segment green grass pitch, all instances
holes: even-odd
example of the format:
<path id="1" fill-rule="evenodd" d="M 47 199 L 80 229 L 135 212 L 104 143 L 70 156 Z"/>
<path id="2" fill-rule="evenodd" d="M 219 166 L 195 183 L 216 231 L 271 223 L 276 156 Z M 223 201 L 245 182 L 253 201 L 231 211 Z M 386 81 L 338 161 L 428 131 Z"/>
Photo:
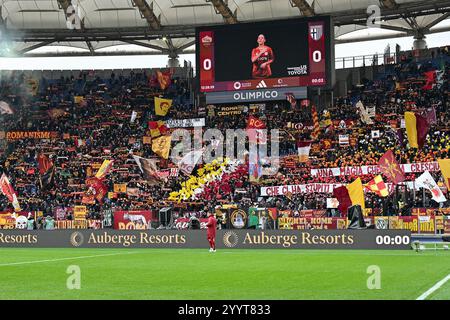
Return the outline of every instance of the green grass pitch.
<path id="1" fill-rule="evenodd" d="M 349 251 L 327 250 L 221 250 L 210 254 L 207 249 L 22 249 L 1 248 L 0 253 L 0 299 L 203 299 L 374 299 L 415 299 L 425 292 L 450 273 L 450 251 L 373 251 L 353 250 Z M 79 266 L 81 273 L 81 288 L 69 290 L 66 283 L 69 276 L 66 269 L 71 265 Z M 381 289 L 367 289 L 367 280 L 371 275 L 366 272 L 369 265 L 377 265 L 381 272 Z M 448 281 L 426 299 L 450 299 L 450 281 Z"/>

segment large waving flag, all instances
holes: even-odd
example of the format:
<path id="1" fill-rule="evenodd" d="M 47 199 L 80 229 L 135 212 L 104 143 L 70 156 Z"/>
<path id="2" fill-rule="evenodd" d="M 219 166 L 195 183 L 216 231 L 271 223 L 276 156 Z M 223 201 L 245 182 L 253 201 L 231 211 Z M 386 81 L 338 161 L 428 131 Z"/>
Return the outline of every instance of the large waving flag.
<path id="1" fill-rule="evenodd" d="M 201 158 L 203 154 L 204 150 L 202 149 L 203 150 L 191 151 L 184 156 L 178 163 L 178 167 L 180 171 L 181 171 L 188 176 L 190 176 L 194 168 L 197 164 L 198 162 Z"/>
<path id="2" fill-rule="evenodd" d="M 104 180 L 96 177 L 92 177 L 94 178 L 88 178 L 86 181 L 86 185 L 89 187 L 87 195 L 92 196 L 101 204 L 103 203 L 103 200 L 106 196 L 108 192 L 108 188 L 104 182 Z"/>
<path id="3" fill-rule="evenodd" d="M 12 204 L 16 212 L 17 211 L 21 211 L 21 210 L 18 199 L 13 187 L 8 178 L 5 174 L 3 174 L 0 179 L 0 190 L 8 199 Z"/>
<path id="4" fill-rule="evenodd" d="M 362 209 L 365 209 L 365 204 L 363 188 L 362 183 L 360 178 L 357 178 L 356 180 L 346 186 L 351 200 L 352 201 L 352 205 L 360 205 Z"/>
<path id="5" fill-rule="evenodd" d="M 104 160 L 104 161 L 98 171 L 95 176 L 96 178 L 101 179 L 105 177 L 111 170 L 112 169 L 113 161 L 111 160 Z"/>
<path id="6" fill-rule="evenodd" d="M 429 126 L 428 122 L 426 118 L 418 114 L 411 112 L 405 112 L 404 116 L 405 120 L 406 129 L 408 140 L 410 147 L 415 148 L 422 148 L 425 143 L 427 134 L 428 132 Z"/>
<path id="7" fill-rule="evenodd" d="M 429 190 L 430 191 L 432 195 L 432 199 L 436 201 L 437 202 L 443 202 L 447 201 L 447 200 L 440 189 L 431 175 L 428 171 L 425 171 L 422 175 L 415 180 L 415 185 L 420 188 L 424 188 Z"/>
<path id="8" fill-rule="evenodd" d="M 160 184 L 163 180 L 161 176 L 158 171 L 157 164 L 160 161 L 156 159 L 148 159 L 133 155 L 133 157 L 137 164 L 140 170 L 143 174 L 144 178 L 148 183 L 150 185 L 156 185 Z"/>
<path id="9" fill-rule="evenodd" d="M 338 201 L 339 202 L 338 209 L 341 213 L 343 217 L 347 217 L 347 212 L 349 207 L 352 206 L 352 202 L 350 198 L 348 190 L 345 185 L 340 187 L 336 188 L 333 189 L 333 195 Z"/>
<path id="10" fill-rule="evenodd" d="M 164 116 L 167 115 L 168 112 L 172 105 L 173 100 L 171 99 L 165 99 L 157 97 L 155 97 L 154 100 L 155 110 L 155 114 L 160 116 Z"/>
<path id="11" fill-rule="evenodd" d="M 444 70 L 433 70 L 425 72 L 424 71 L 425 80 L 425 84 L 422 88 L 425 90 L 431 90 L 435 88 L 435 87 L 439 88 L 442 86 L 443 82 L 443 77 L 445 73 L 445 68 L 442 69 Z"/>
<path id="12" fill-rule="evenodd" d="M 378 175 L 375 177 L 365 185 L 365 188 L 373 192 L 379 196 L 382 197 L 386 197 L 390 194 L 387 187 L 383 180 L 382 175 Z"/>
<path id="13" fill-rule="evenodd" d="M 158 70 L 156 72 L 157 79 L 161 89 L 164 90 L 171 84 L 171 74 L 170 70 L 168 71 L 160 72 L 162 71 Z"/>
<path id="14" fill-rule="evenodd" d="M 378 165 L 380 168 L 381 172 L 385 174 L 386 176 L 392 183 L 397 184 L 404 181 L 405 179 L 404 174 L 401 168 L 395 159 L 394 155 L 392 151 L 393 150 L 388 150 L 380 159 L 378 163 Z"/>
<path id="15" fill-rule="evenodd" d="M 439 166 L 441 170 L 441 172 L 444 178 L 444 180 L 448 190 L 450 190 L 450 159 L 438 159 Z"/>
<path id="16" fill-rule="evenodd" d="M 356 180 L 346 186 L 337 187 L 333 189 L 333 195 L 339 202 L 338 210 L 341 212 L 344 217 L 348 216 L 347 215 L 348 208 L 355 205 L 360 205 L 362 209 L 365 209 L 365 204 L 363 186 L 360 178 L 357 178 Z"/>

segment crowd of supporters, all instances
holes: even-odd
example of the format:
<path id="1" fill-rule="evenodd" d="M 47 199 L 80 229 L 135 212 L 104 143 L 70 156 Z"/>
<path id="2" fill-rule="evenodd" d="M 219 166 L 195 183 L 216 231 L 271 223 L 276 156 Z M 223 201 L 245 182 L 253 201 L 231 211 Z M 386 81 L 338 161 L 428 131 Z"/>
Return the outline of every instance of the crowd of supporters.
<path id="1" fill-rule="evenodd" d="M 299 141 L 310 141 L 313 124 L 310 104 L 293 106 L 286 100 L 246 109 L 241 115 L 219 116 L 213 106 L 194 107 L 188 80 L 174 77 L 168 88 L 162 90 L 150 72 L 138 72 L 125 76 L 113 73 L 107 78 L 101 78 L 88 71 L 55 80 L 43 78 L 31 81 L 21 72 L 2 73 L 0 85 L 0 100 L 8 103 L 14 113 L 0 115 L 3 148 L 0 154 L 0 174 L 4 173 L 8 176 L 18 195 L 21 208 L 26 211 L 42 211 L 46 214 L 53 214 L 55 207 L 70 207 L 81 204 L 86 190 L 85 180 L 99 169 L 93 164 L 100 164 L 106 159 L 114 160 L 113 169 L 107 177 L 108 191 L 112 193 L 116 184 L 126 184 L 128 189 L 137 191 L 106 196 L 103 203 L 88 204 L 90 215 L 97 218 L 105 208 L 128 210 L 153 210 L 174 205 L 167 200 L 171 191 L 177 190 L 188 177 L 181 172 L 158 185 L 151 185 L 147 183 L 132 156 L 137 155 L 146 158 L 159 158 L 159 169 L 177 167 L 168 159 L 160 159 L 152 150 L 151 144 L 144 143 L 143 136 L 149 136 L 149 121 L 174 119 L 205 118 L 206 126 L 202 129 L 245 129 L 250 115 L 264 121 L 268 129 L 280 129 L 281 135 L 280 143 L 281 167 L 275 175 L 261 177 L 257 183 L 249 181 L 248 174 L 241 174 L 216 185 L 212 184 L 205 189 L 203 199 L 184 202 L 185 211 L 209 211 L 219 204 L 236 202 L 285 209 L 326 209 L 326 199 L 332 195 L 323 193 L 295 194 L 291 197 L 260 197 L 260 186 L 273 186 L 318 183 L 348 183 L 359 177 L 352 174 L 334 177 L 311 176 L 311 169 L 371 165 L 376 165 L 379 159 L 388 149 L 393 149 L 398 163 L 432 162 L 440 158 L 449 158 L 450 140 L 450 104 L 448 92 L 449 53 L 445 48 L 431 59 L 418 61 L 413 57 L 406 56 L 373 81 L 363 80 L 361 85 L 351 88 L 347 96 L 336 98 L 331 105 L 318 107 L 321 124 L 320 135 L 313 143 L 307 164 L 298 162 L 297 145 Z M 439 207 L 428 194 L 397 188 L 388 198 L 381 198 L 371 193 L 366 194 L 366 207 L 381 208 L 382 214 L 408 214 L 408 207 Z M 422 149 L 410 148 L 400 119 L 405 111 L 418 111 L 434 110 L 437 120 L 431 124 L 426 144 Z M 56 169 L 52 185 L 45 189 L 41 186 L 37 158 L 41 154 L 48 155 Z M 5 133 L 13 131 L 42 131 L 55 132 L 57 137 L 50 139 L 28 139 L 6 140 Z M 157 96 L 173 99 L 173 105 L 166 116 L 156 116 L 152 100 Z M 371 125 L 364 123 L 356 105 L 359 101 L 367 108 L 376 107 Z M 440 75 L 428 89 L 424 72 L 438 70 Z M 12 206 L 6 197 L 0 195 L 0 210 L 11 210 Z M 339 142 L 339 135 L 348 135 L 351 142 L 343 146 Z M 406 174 L 406 181 L 413 181 L 418 173 Z M 442 177 L 437 171 L 433 177 L 442 185 Z M 361 175 L 363 182 L 369 181 L 374 175 Z M 130 121 L 133 112 L 137 112 L 136 121 Z M 373 130 L 379 130 L 379 136 L 373 137 Z"/>

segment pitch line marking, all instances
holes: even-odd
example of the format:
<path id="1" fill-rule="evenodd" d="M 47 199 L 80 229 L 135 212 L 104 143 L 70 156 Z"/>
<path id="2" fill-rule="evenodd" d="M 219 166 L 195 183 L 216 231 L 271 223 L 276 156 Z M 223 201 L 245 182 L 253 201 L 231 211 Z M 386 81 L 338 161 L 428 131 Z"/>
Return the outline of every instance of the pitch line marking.
<path id="1" fill-rule="evenodd" d="M 55 259 L 38 260 L 32 261 L 17 262 L 0 264 L 0 267 L 7 266 L 19 265 L 30 264 L 39 263 L 52 262 L 70 260 L 93 258 L 120 255 L 138 253 L 136 252 L 126 252 L 122 253 L 117 253 L 105 254 L 95 255 L 85 256 L 71 257 Z"/>
<path id="2" fill-rule="evenodd" d="M 447 275 L 447 276 L 438 282 L 432 287 L 416 299 L 417 300 L 424 300 L 430 295 L 440 288 L 442 286 L 449 280 L 450 280 L 450 274 Z"/>

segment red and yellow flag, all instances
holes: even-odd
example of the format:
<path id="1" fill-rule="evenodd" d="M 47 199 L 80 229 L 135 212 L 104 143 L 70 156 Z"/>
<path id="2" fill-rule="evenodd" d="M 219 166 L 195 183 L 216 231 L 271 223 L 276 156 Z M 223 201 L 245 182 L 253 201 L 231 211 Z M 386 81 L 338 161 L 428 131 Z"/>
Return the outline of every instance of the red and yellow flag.
<path id="1" fill-rule="evenodd" d="M 171 74 L 170 70 L 161 72 L 162 71 L 158 70 L 156 72 L 157 79 L 161 89 L 164 90 L 171 84 Z"/>
<path id="2" fill-rule="evenodd" d="M 385 184 L 381 175 L 379 175 L 375 177 L 365 185 L 365 188 L 373 192 L 379 196 L 382 197 L 387 197 L 389 194 L 386 184 Z"/>
<path id="3" fill-rule="evenodd" d="M 101 166 L 95 176 L 96 178 L 101 179 L 105 177 L 110 171 L 112 169 L 113 161 L 111 160 L 104 160 L 103 164 Z"/>
<path id="4" fill-rule="evenodd" d="M 166 126 L 164 121 L 151 121 L 147 124 L 149 124 L 150 133 L 152 138 L 157 137 L 161 135 L 164 135 L 168 130 L 168 128 Z"/>
<path id="5" fill-rule="evenodd" d="M 320 132 L 320 128 L 318 115 L 317 110 L 315 106 L 312 106 L 312 115 L 314 128 L 311 136 L 312 138 L 312 139 L 316 140 L 318 137 Z"/>

